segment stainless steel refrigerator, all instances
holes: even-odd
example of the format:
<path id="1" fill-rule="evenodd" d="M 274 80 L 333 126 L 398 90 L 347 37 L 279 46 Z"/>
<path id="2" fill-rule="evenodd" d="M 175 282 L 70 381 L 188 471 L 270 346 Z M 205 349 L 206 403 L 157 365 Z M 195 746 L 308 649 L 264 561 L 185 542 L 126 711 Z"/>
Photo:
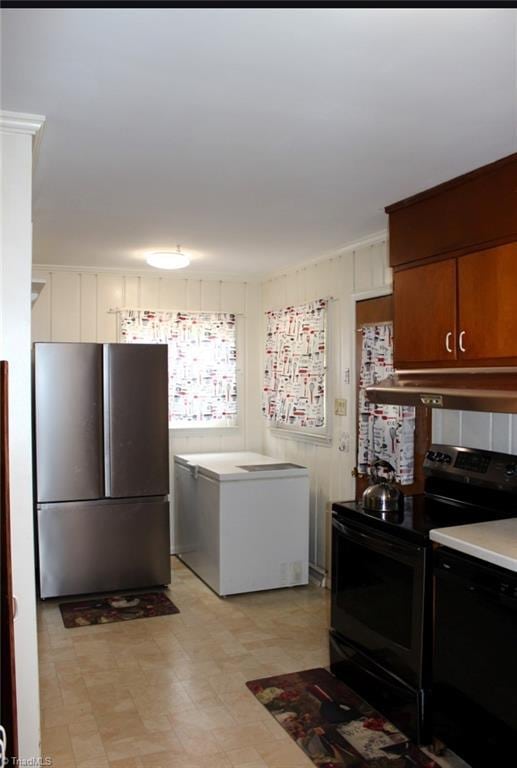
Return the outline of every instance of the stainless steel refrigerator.
<path id="1" fill-rule="evenodd" d="M 35 343 L 34 348 L 34 398 L 37 537 L 40 595 L 44 598 L 67 595 L 146 587 L 170 583 L 168 405 L 167 345 L 144 344 Z"/>

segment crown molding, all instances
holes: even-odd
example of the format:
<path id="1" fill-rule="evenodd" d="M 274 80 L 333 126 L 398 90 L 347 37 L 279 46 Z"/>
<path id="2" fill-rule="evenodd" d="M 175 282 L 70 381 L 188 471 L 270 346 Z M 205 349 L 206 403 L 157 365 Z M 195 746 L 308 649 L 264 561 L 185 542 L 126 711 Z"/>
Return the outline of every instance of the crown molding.
<path id="1" fill-rule="evenodd" d="M 0 110 L 0 130 L 3 132 L 28 134 L 34 136 L 39 132 L 45 122 L 45 117 L 41 115 L 29 114 L 3 110 Z"/>
<path id="2" fill-rule="evenodd" d="M 32 266 L 33 271 L 50 273 L 55 272 L 64 272 L 96 274 L 109 274 L 156 279 L 178 279 L 223 282 L 256 283 L 264 282 L 265 274 L 259 273 L 244 273 L 198 272 L 186 269 L 166 271 L 137 268 L 87 266 L 63 264 L 34 264 Z"/>
<path id="3" fill-rule="evenodd" d="M 381 230 L 359 239 L 348 242 L 319 256 L 273 272 L 267 273 L 263 279 L 265 281 L 269 281 L 277 278 L 338 257 L 347 253 L 352 252 L 360 248 L 376 245 L 380 243 L 388 243 L 388 229 Z"/>
<path id="4" fill-rule="evenodd" d="M 0 133 L 29 135 L 33 137 L 32 146 L 32 161 L 34 166 L 38 155 L 46 119 L 43 115 L 31 114 L 4 110 L 0 110 Z"/>
<path id="5" fill-rule="evenodd" d="M 331 252 L 328 257 L 339 255 L 343 253 L 355 250 L 360 247 L 375 245 L 383 242 L 387 242 L 389 237 L 387 229 L 383 229 L 364 237 L 346 243 Z"/>

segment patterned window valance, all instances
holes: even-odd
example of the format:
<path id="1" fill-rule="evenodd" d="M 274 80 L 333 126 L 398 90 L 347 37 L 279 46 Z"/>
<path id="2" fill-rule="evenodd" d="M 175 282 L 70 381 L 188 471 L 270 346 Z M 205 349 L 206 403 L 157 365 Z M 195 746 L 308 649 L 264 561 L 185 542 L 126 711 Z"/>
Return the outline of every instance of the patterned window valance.
<path id="1" fill-rule="evenodd" d="M 167 343 L 169 364 L 169 427 L 210 426 L 236 426 L 237 418 L 236 324 L 235 314 L 206 312 L 166 312 L 146 310 L 122 310 L 120 314 L 120 341 L 127 343 Z"/>
<path id="2" fill-rule="evenodd" d="M 327 300 L 321 299 L 299 306 L 293 306 L 267 312 L 266 356 L 263 396 L 263 413 L 272 425 L 319 431 L 326 428 L 326 370 L 327 326 Z"/>
<path id="3" fill-rule="evenodd" d="M 414 447 L 415 409 L 411 407 L 373 404 L 366 399 L 365 388 L 381 381 L 393 372 L 393 327 L 391 323 L 363 326 L 362 353 L 360 375 L 358 449 L 358 468 L 361 473 L 369 474 L 371 466 L 378 459 L 386 460 L 395 468 L 397 482 L 403 485 L 411 484 L 414 479 Z"/>

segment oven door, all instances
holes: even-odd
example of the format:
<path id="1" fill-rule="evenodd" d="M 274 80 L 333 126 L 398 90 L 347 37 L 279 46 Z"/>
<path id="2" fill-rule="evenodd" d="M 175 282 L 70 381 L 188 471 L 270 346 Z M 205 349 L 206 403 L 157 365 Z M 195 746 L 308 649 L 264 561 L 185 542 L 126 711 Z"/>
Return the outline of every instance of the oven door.
<path id="1" fill-rule="evenodd" d="M 417 688 L 427 684 L 430 671 L 425 663 L 431 649 L 425 647 L 427 642 L 427 628 L 423 621 L 427 620 L 430 595 L 430 579 L 426 569 L 427 547 L 407 543 L 368 528 L 350 524 L 334 516 L 332 522 L 332 584 L 331 623 L 332 629 L 379 665 Z"/>

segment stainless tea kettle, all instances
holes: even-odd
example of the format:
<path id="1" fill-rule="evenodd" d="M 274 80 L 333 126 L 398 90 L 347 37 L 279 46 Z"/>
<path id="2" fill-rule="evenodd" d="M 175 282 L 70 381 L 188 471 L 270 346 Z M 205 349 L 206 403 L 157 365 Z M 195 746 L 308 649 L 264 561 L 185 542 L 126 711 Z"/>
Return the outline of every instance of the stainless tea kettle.
<path id="1" fill-rule="evenodd" d="M 384 460 L 376 460 L 371 467 L 371 480 L 372 484 L 364 491 L 362 498 L 363 509 L 378 512 L 389 512 L 398 511 L 401 507 L 403 496 L 400 490 L 393 484 L 396 474 L 392 465 L 388 462 Z M 381 477 L 378 471 L 380 468 L 385 469 L 388 473 L 385 478 Z"/>

